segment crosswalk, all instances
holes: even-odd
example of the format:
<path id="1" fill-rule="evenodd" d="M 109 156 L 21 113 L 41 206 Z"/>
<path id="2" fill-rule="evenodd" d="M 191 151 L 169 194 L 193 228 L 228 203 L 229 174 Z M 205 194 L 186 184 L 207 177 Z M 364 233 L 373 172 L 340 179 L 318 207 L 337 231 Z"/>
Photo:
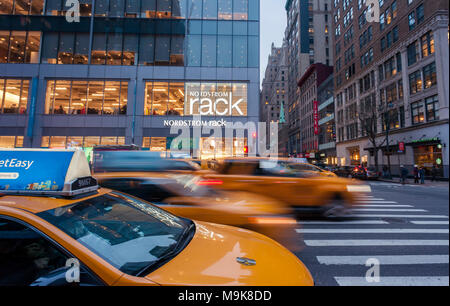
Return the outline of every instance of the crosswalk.
<path id="1" fill-rule="evenodd" d="M 332 221 L 299 221 L 300 225 L 296 232 L 301 235 L 306 247 L 314 256 L 315 265 L 319 265 L 321 273 L 326 271 L 339 286 L 449 286 L 448 266 L 449 262 L 449 217 L 444 215 L 435 215 L 422 208 L 417 208 L 412 205 L 401 205 L 400 203 L 373 196 L 361 196 L 348 219 L 340 222 Z M 375 267 L 378 263 L 379 278 L 374 280 L 371 268 Z"/>

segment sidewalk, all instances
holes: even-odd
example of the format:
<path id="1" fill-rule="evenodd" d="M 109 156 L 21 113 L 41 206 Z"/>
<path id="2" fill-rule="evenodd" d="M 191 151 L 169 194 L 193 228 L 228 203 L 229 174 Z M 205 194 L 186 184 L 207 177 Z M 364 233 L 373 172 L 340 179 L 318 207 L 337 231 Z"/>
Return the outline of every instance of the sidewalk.
<path id="1" fill-rule="evenodd" d="M 425 180 L 425 184 L 414 184 L 414 179 L 412 178 L 408 178 L 406 182 L 407 185 L 429 186 L 438 187 L 449 187 L 449 181 L 437 181 L 431 182 L 431 180 Z M 400 178 L 396 178 L 390 179 L 380 178 L 379 181 L 381 182 L 385 182 L 397 184 L 401 184 L 401 182 Z"/>

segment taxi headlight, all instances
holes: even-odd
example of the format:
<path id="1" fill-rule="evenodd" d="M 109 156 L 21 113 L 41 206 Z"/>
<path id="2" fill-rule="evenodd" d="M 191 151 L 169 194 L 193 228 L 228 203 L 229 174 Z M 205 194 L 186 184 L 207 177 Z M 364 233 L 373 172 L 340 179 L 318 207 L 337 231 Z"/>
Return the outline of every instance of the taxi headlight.
<path id="1" fill-rule="evenodd" d="M 370 193 L 371 191 L 371 187 L 368 185 L 347 185 L 347 190 L 348 192 L 357 193 Z"/>
<path id="2" fill-rule="evenodd" d="M 268 224 L 286 225 L 291 224 L 296 224 L 296 219 L 287 217 L 271 216 L 259 216 L 255 217 L 250 217 L 249 219 L 249 223 L 254 224 L 263 224 L 261 225 Z"/>

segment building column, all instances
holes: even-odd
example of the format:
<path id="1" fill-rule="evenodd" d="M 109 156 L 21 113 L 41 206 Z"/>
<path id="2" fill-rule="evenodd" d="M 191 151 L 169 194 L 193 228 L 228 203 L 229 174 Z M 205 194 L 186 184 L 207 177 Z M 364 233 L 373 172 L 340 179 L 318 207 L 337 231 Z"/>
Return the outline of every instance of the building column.
<path id="1" fill-rule="evenodd" d="M 435 55 L 437 79 L 438 97 L 440 107 L 439 114 L 440 119 L 448 119 L 449 117 L 449 63 L 449 50 L 448 27 L 448 15 L 438 15 L 433 26 L 433 31 L 435 47 Z M 441 140 L 443 141 L 443 157 L 444 175 L 447 179 L 449 176 L 449 145 L 450 147 L 448 136 Z M 448 130 L 448 124 L 447 126 L 447 132 Z"/>

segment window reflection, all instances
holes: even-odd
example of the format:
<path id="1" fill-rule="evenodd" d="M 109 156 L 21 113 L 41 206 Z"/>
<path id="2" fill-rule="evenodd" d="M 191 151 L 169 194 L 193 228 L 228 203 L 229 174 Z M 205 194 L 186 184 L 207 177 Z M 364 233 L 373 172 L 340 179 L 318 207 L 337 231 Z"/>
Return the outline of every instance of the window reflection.
<path id="1" fill-rule="evenodd" d="M 228 20 L 232 20 L 233 16 L 232 3 L 233 0 L 218 0 L 218 19 Z"/>
<path id="2" fill-rule="evenodd" d="M 24 31 L 12 31 L 11 34 L 10 38 L 9 55 L 9 63 L 22 63 L 24 62 L 25 54 L 25 50 L 26 32 Z"/>
<path id="3" fill-rule="evenodd" d="M 40 39 L 41 33 L 36 31 L 0 31 L 0 63 L 39 63 L 39 55 Z"/>
<path id="4" fill-rule="evenodd" d="M 165 116 L 190 116 L 194 115 L 215 116 L 247 116 L 248 85 L 245 83 L 225 83 L 207 82 L 203 83 L 197 82 L 153 82 L 149 81 L 146 85 L 146 99 L 144 111 L 144 115 Z"/>
<path id="5" fill-rule="evenodd" d="M 153 94 L 152 113 L 153 115 L 157 115 L 161 116 L 163 115 L 167 115 L 168 109 L 168 83 L 166 82 L 155 82 L 152 90 Z"/>
<path id="6" fill-rule="evenodd" d="M 106 34 L 100 33 L 96 33 L 93 38 L 93 42 L 91 60 L 91 64 L 105 65 L 106 55 Z"/>
<path id="7" fill-rule="evenodd" d="M 169 88 L 169 100 L 168 115 L 173 116 L 182 116 L 184 111 L 184 83 L 170 83 Z"/>
<path id="8" fill-rule="evenodd" d="M 8 114 L 26 114 L 27 110 L 27 106 L 29 89 L 29 80 L 11 79 L 0 79 L 0 109 L 1 113 Z"/>
<path id="9" fill-rule="evenodd" d="M 233 19 L 236 20 L 247 20 L 248 18 L 248 0 L 233 0 L 233 11 L 234 9 L 233 15 Z"/>
<path id="10" fill-rule="evenodd" d="M 121 137 L 113 136 L 112 137 L 106 136 L 70 136 L 68 137 L 64 136 L 43 136 L 41 140 L 41 147 L 46 148 L 68 148 L 79 147 L 83 148 L 92 147 L 100 145 L 121 145 L 125 144 L 125 137 Z"/>
<path id="11" fill-rule="evenodd" d="M 43 7 L 44 0 L 0 0 L 0 14 L 5 14 L 26 15 L 42 15 Z"/>
<path id="12" fill-rule="evenodd" d="M 23 136 L 0 136 L 0 148 L 22 148 L 23 146 Z"/>
<path id="13" fill-rule="evenodd" d="M 58 80 L 49 80 L 47 84 L 46 103 L 45 114 L 74 115 L 83 115 L 87 114 L 96 115 L 123 115 L 127 113 L 128 91 L 128 83 L 125 81 L 83 81 Z"/>

